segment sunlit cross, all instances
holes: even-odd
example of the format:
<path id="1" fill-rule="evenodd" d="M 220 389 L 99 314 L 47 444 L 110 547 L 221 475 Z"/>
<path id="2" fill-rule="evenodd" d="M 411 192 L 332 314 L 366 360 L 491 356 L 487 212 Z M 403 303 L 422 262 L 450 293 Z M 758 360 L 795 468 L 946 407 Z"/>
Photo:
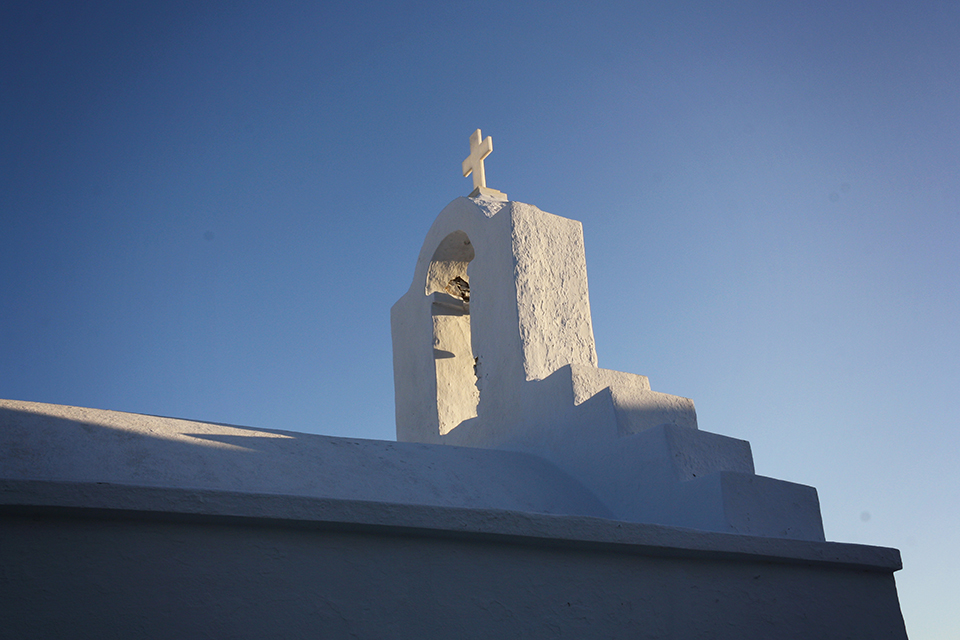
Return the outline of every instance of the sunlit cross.
<path id="1" fill-rule="evenodd" d="M 481 130 L 477 129 L 469 138 L 470 146 L 470 154 L 462 163 L 463 174 L 465 178 L 473 173 L 473 182 L 474 188 L 482 187 L 486 187 L 485 174 L 483 160 L 493 151 L 492 137 L 488 136 L 482 140 Z"/>
<path id="2" fill-rule="evenodd" d="M 470 146 L 470 155 L 461 163 L 464 177 L 472 175 L 473 179 L 474 190 L 469 197 L 484 195 L 506 199 L 506 194 L 486 187 L 485 171 L 483 161 L 493 151 L 492 137 L 488 136 L 483 140 L 481 130 L 477 129 L 469 138 Z"/>

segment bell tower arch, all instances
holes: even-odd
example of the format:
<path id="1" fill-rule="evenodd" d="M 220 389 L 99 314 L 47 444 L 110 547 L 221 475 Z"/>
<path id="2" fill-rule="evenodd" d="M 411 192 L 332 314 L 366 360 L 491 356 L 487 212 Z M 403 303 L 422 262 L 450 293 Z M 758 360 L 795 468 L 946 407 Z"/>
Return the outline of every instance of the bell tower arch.
<path id="1" fill-rule="evenodd" d="M 476 371 L 477 358 L 474 354 L 471 335 L 470 296 L 468 266 L 475 256 L 473 245 L 465 232 L 458 230 L 449 234 L 440 242 L 427 268 L 425 293 L 430 299 L 437 414 L 439 434 L 444 436 L 465 420 L 476 417 L 479 400 Z"/>

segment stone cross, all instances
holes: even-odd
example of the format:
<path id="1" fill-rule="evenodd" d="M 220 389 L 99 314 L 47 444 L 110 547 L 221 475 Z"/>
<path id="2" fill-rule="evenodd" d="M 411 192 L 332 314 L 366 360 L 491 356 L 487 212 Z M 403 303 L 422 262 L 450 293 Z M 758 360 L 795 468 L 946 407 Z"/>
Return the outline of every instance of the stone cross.
<path id="1" fill-rule="evenodd" d="M 462 162 L 462 167 L 464 178 L 473 174 L 473 182 L 474 188 L 486 187 L 485 174 L 483 160 L 493 151 L 492 136 L 487 136 L 486 139 L 482 139 L 481 129 L 477 129 L 469 138 L 470 146 L 470 155 Z"/>
<path id="2" fill-rule="evenodd" d="M 462 162 L 462 167 L 464 178 L 472 174 L 473 178 L 474 191 L 469 196 L 474 197 L 482 195 L 506 200 L 506 194 L 496 190 L 487 188 L 483 160 L 493 151 L 492 137 L 488 136 L 483 140 L 481 130 L 477 129 L 470 137 L 470 155 Z"/>

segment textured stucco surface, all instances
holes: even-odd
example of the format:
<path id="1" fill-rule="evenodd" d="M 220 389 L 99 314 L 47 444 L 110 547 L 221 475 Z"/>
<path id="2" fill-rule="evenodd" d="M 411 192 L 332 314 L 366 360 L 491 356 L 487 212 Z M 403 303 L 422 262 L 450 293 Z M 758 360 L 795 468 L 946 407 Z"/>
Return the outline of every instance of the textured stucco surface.
<path id="1" fill-rule="evenodd" d="M 621 520 L 651 522 L 719 531 L 814 540 L 824 540 L 816 489 L 756 476 L 748 442 L 699 431 L 693 400 L 655 391 L 645 376 L 598 368 L 593 336 L 582 226 L 579 222 L 544 212 L 529 204 L 482 198 L 458 198 L 443 209 L 429 230 L 418 257 L 411 287 L 391 309 L 397 428 L 399 441 L 528 452 L 550 461 L 586 487 Z M 455 277 L 469 282 L 469 303 L 460 303 L 442 292 Z"/>

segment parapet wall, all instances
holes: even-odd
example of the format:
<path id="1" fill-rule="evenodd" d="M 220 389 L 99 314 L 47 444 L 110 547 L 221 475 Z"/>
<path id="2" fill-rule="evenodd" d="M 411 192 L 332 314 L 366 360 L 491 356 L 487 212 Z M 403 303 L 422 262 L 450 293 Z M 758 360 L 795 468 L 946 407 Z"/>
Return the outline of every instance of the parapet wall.
<path id="1" fill-rule="evenodd" d="M 892 572 L 900 567 L 899 553 L 893 549 L 720 534 L 579 517 L 224 492 L 68 483 L 0 481 L 0 625 L 6 637 L 227 637 L 238 638 L 305 637 L 477 638 L 516 637 L 695 638 L 906 639 Z"/>

